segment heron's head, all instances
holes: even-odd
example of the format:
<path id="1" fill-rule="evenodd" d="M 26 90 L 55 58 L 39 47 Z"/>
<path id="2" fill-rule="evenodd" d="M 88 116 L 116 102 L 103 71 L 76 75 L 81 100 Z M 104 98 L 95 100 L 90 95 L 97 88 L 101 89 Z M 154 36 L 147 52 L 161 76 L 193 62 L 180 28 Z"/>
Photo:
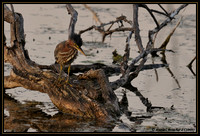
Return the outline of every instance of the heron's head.
<path id="1" fill-rule="evenodd" d="M 71 39 L 73 40 L 73 44 L 71 46 L 79 51 L 84 55 L 86 56 L 86 55 L 82 49 L 81 47 L 83 42 L 82 41 L 82 37 L 81 39 L 80 35 L 76 34 L 74 34 Z"/>

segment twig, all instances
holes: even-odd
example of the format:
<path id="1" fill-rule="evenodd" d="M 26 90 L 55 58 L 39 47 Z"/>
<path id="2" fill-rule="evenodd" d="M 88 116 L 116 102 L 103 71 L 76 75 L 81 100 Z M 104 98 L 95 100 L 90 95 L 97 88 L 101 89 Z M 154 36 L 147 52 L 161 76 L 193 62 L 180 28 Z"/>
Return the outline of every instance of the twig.
<path id="1" fill-rule="evenodd" d="M 179 25 L 182 19 L 182 16 L 179 21 L 178 21 L 176 25 L 172 30 L 165 40 L 159 48 L 162 49 L 166 49 L 166 47 L 168 44 L 172 35 L 173 35 L 176 29 Z"/>
<path id="2" fill-rule="evenodd" d="M 127 31 L 132 31 L 133 32 L 134 31 L 133 28 L 129 27 L 119 27 L 121 28 L 117 28 L 103 32 L 102 35 L 103 33 L 102 42 L 104 42 L 106 36 L 109 35 L 110 35 L 115 32 L 124 31 L 122 32 Z"/>
<path id="3" fill-rule="evenodd" d="M 123 21 L 128 23 L 132 25 L 132 22 L 126 19 L 126 16 L 122 16 L 124 15 L 117 17 L 115 21 L 111 21 L 107 23 L 101 23 L 101 25 L 97 26 L 94 25 L 90 27 L 83 30 L 79 31 L 79 35 L 83 34 L 84 33 L 93 29 L 97 30 L 98 31 L 102 34 L 102 42 L 104 42 L 106 36 L 109 35 L 110 35 L 115 32 L 122 31 L 133 31 L 131 27 L 121 27 L 110 30 L 114 23 L 122 22 Z M 109 25 L 111 26 L 106 30 L 104 30 L 104 26 L 106 26 Z"/>
<path id="4" fill-rule="evenodd" d="M 140 4 L 140 7 L 142 7 L 146 9 L 149 13 L 153 19 L 157 26 L 158 28 L 159 26 L 159 24 L 152 12 L 148 7 L 146 4 Z"/>
<path id="5" fill-rule="evenodd" d="M 196 55 L 187 66 L 187 67 L 192 68 L 192 64 L 196 58 Z"/>
<path id="6" fill-rule="evenodd" d="M 133 31 L 132 30 L 129 34 L 129 36 L 127 38 L 126 43 L 125 52 L 123 56 L 123 61 L 121 65 L 121 70 L 122 76 L 124 76 L 126 69 L 127 71 L 128 66 L 128 62 L 130 54 L 130 40 L 132 36 Z"/>
<path id="7" fill-rule="evenodd" d="M 168 15 L 160 11 L 155 10 L 153 9 L 149 9 L 152 11 L 150 12 L 154 12 L 158 14 L 165 15 L 163 16 L 170 17 Z"/>
<path id="8" fill-rule="evenodd" d="M 131 70 L 134 66 L 139 60 L 144 58 L 150 53 L 154 51 L 161 51 L 164 49 L 152 49 L 150 50 L 145 50 L 141 53 L 134 59 L 133 59 L 131 63 L 128 67 L 123 77 L 121 77 L 121 78 L 114 81 L 110 83 L 113 90 L 115 90 L 120 87 L 126 84 L 126 83 L 131 81 L 132 79 L 133 81 L 134 75 L 136 75 L 139 70 L 141 70 L 142 66 L 141 68 L 142 62 L 139 68 L 134 71 L 136 73 L 133 73 L 131 78 L 129 78 L 129 73 L 130 75 Z"/>
<path id="9" fill-rule="evenodd" d="M 150 41 L 153 41 L 151 39 L 153 39 L 153 35 L 158 32 L 165 26 L 170 22 L 171 22 L 171 17 L 173 20 L 174 16 L 176 16 L 180 11 L 181 10 L 187 6 L 189 4 L 184 4 L 182 5 L 171 13 L 169 17 L 170 18 L 167 18 L 164 22 L 163 20 L 163 24 L 162 22 L 159 27 L 154 28 L 153 30 L 149 31 L 149 35 Z"/>
<path id="10" fill-rule="evenodd" d="M 161 23 L 159 27 L 154 28 L 154 29 L 149 31 L 149 42 L 147 44 L 146 49 L 142 52 L 134 59 L 133 59 L 131 63 L 127 69 L 124 75 L 124 76 L 119 79 L 117 79 L 117 80 L 110 83 L 113 90 L 115 90 L 120 87 L 128 83 L 134 79 L 134 77 L 138 75 L 139 73 L 139 72 L 146 61 L 147 57 L 148 54 L 154 51 L 158 51 L 161 49 L 152 49 L 153 41 L 154 34 L 158 32 L 165 26 L 170 22 L 172 21 L 170 20 L 172 19 L 168 18 L 162 23 Z M 172 18 L 180 12 L 180 10 L 187 6 L 187 4 L 184 4 L 182 5 L 171 13 L 170 16 Z M 140 59 L 143 59 L 140 64 L 140 65 L 136 71 L 131 74 L 131 78 L 130 75 L 129 76 L 131 69 Z"/>
<path id="11" fill-rule="evenodd" d="M 163 8 L 161 4 L 158 4 L 160 8 L 164 11 L 167 16 L 170 17 L 168 12 Z"/>
<path id="12" fill-rule="evenodd" d="M 159 48 L 160 49 L 166 49 L 161 52 L 161 53 L 165 53 L 166 50 L 167 52 L 166 48 L 170 40 L 176 29 L 179 25 L 182 19 L 182 17 L 181 17 L 174 28 L 173 28 L 169 34 L 166 38 L 164 42 L 163 42 Z M 152 57 L 158 56 L 156 53 L 158 52 L 153 52 L 151 53 Z M 153 47 L 154 45 L 156 36 L 158 33 L 158 31 L 155 35 L 155 37 L 153 41 Z M 172 50 L 167 50 L 173 52 L 175 51 Z"/>
<path id="13" fill-rule="evenodd" d="M 101 23 L 100 24 L 101 26 L 102 23 L 99 18 L 97 14 L 97 13 L 94 12 L 87 4 L 83 4 L 85 8 L 86 8 L 90 11 L 92 12 L 94 20 L 97 22 Z"/>

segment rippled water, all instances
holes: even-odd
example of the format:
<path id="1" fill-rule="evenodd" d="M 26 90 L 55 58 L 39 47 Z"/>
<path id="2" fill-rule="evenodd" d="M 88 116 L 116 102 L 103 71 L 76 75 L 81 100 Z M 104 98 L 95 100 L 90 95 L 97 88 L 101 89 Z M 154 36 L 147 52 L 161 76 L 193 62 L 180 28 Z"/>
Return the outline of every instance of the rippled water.
<path id="1" fill-rule="evenodd" d="M 6 90 L 7 94 L 16 100 L 4 100 L 4 132 L 14 131 L 23 132 L 93 132 L 97 131 L 108 132 L 163 132 L 196 132 L 196 78 L 186 66 L 196 55 L 196 5 L 189 5 L 185 10 L 180 12 L 176 19 L 161 31 L 158 35 L 156 40 L 155 47 L 159 47 L 176 24 L 180 17 L 183 16 L 182 22 L 175 32 L 166 49 L 171 49 L 176 53 L 168 52 L 165 53 L 167 62 L 170 66 L 156 69 L 141 71 L 138 77 L 131 82 L 144 96 L 150 100 L 153 106 L 163 107 L 166 109 L 159 109 L 151 113 L 146 113 L 146 108 L 134 93 L 119 87 L 115 92 L 120 101 L 125 91 L 129 102 L 128 111 L 132 114 L 128 117 L 125 113 L 120 117 L 120 121 L 116 123 L 105 125 L 98 122 L 90 121 L 84 121 L 71 118 L 66 120 L 65 116 L 59 115 L 56 107 L 51 102 L 47 94 L 29 90 L 22 88 L 18 88 Z M 29 51 L 30 58 L 34 61 L 40 64 L 50 64 L 54 63 L 54 59 L 53 52 L 57 43 L 67 39 L 67 29 L 69 25 L 70 18 L 64 4 L 14 4 L 15 11 L 21 13 L 24 18 L 24 28 L 26 36 L 26 47 Z M 83 49 L 89 56 L 85 57 L 80 54 L 73 64 L 90 64 L 96 62 L 100 62 L 108 65 L 112 65 L 112 53 L 116 48 L 119 54 L 124 54 L 126 37 L 128 36 L 128 32 L 121 32 L 113 33 L 111 37 L 106 37 L 105 43 L 101 43 L 101 34 L 93 30 L 83 34 L 82 37 L 84 42 Z M 114 20 L 119 16 L 123 14 L 130 20 L 132 19 L 132 5 L 126 4 L 90 4 L 91 8 L 97 12 L 99 17 L 102 22 L 108 22 Z M 76 33 L 93 25 L 99 25 L 93 20 L 91 12 L 85 9 L 83 5 L 79 4 L 72 4 L 78 13 L 78 20 L 76 26 Z M 143 45 L 146 46 L 148 39 L 148 30 L 154 28 L 155 24 L 147 12 L 143 9 L 139 9 L 139 21 Z M 149 55 L 146 64 L 152 64 L 152 60 L 156 64 L 161 64 L 162 55 L 158 53 L 159 57 L 153 58 Z M 132 37 L 131 46 L 131 58 L 135 58 L 138 54 L 136 45 Z M 12 67 L 6 63 L 4 65 L 4 75 L 9 75 L 9 71 Z M 9 25 L 5 22 L 4 29 L 8 42 L 9 40 Z M 164 5 L 168 10 L 172 10 L 180 5 Z M 16 118 L 16 121 L 9 124 L 5 122 L 12 118 Z M 37 129 L 33 124 L 40 124 L 42 130 Z M 196 60 L 193 64 L 193 70 L 196 74 Z M 120 76 L 113 76 L 108 79 L 113 81 Z M 162 22 L 165 18 L 158 16 L 159 22 Z M 155 5 L 149 5 L 153 8 L 160 9 Z M 141 117 L 142 118 L 134 120 L 135 117 Z M 22 128 L 15 124 L 21 124 Z M 62 121 L 62 124 L 57 123 Z"/>

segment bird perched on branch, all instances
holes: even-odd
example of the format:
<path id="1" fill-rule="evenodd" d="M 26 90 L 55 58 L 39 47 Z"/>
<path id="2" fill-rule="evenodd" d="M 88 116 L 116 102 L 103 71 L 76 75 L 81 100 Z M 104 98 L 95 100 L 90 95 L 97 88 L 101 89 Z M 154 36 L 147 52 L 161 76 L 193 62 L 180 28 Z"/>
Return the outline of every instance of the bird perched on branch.
<path id="1" fill-rule="evenodd" d="M 113 56 L 112 55 L 113 62 L 111 63 L 116 64 L 121 64 L 122 60 L 123 62 L 123 57 L 119 54 L 118 54 L 116 49 L 112 52 Z"/>
<path id="2" fill-rule="evenodd" d="M 61 78 L 61 74 L 63 67 L 67 65 L 68 67 L 68 76 L 66 82 L 67 84 L 69 81 L 69 76 L 71 63 L 75 60 L 78 54 L 78 50 L 79 51 L 84 55 L 86 56 L 84 52 L 81 48 L 82 44 L 82 40 L 80 36 L 81 35 L 75 34 L 73 34 L 69 40 L 65 41 L 62 42 L 57 45 L 54 51 L 54 56 L 57 64 L 58 63 L 60 66 L 59 80 L 58 78 L 59 81 Z"/>

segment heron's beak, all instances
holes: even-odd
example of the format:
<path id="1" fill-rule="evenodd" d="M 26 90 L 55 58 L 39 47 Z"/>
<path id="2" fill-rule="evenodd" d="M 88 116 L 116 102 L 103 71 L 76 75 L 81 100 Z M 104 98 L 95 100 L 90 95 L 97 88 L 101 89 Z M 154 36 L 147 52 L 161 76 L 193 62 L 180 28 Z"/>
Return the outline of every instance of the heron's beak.
<path id="1" fill-rule="evenodd" d="M 86 56 L 86 55 L 82 49 L 75 43 L 74 43 L 73 47 L 79 51 L 84 55 Z"/>

